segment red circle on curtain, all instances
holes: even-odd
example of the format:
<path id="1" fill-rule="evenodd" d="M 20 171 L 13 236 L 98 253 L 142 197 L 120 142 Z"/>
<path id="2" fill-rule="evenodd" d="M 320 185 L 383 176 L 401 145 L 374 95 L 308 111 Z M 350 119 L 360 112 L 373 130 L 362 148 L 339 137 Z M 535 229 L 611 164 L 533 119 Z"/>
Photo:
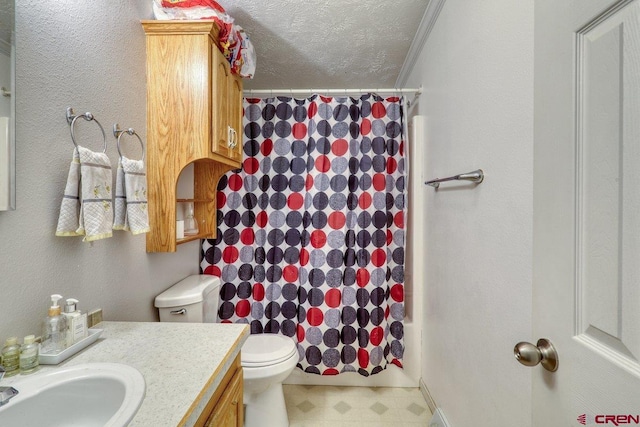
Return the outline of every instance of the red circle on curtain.
<path id="1" fill-rule="evenodd" d="M 361 368 L 365 369 L 369 364 L 369 354 L 366 349 L 362 348 L 358 349 L 358 361 Z"/>
<path id="2" fill-rule="evenodd" d="M 323 371 L 322 375 L 325 376 L 329 376 L 338 375 L 339 373 L 339 371 L 333 368 L 330 368 Z"/>
<path id="3" fill-rule="evenodd" d="M 333 288 L 326 292 L 325 297 L 325 301 L 328 306 L 332 308 L 335 308 L 339 306 L 341 301 L 341 293 L 339 289 Z"/>
<path id="4" fill-rule="evenodd" d="M 297 339 L 299 343 L 304 341 L 305 337 L 305 329 L 299 324 L 298 323 L 297 330 Z"/>
<path id="5" fill-rule="evenodd" d="M 393 364 L 401 368 L 403 368 L 403 364 L 397 359 L 394 358 L 391 362 Z"/>
<path id="6" fill-rule="evenodd" d="M 371 124 L 370 120 L 366 119 L 363 119 L 360 126 L 360 132 L 362 136 L 365 136 L 369 134 L 371 130 Z"/>
<path id="7" fill-rule="evenodd" d="M 333 100 L 333 98 L 331 97 L 320 96 L 321 100 L 326 103 L 331 103 Z"/>
<path id="8" fill-rule="evenodd" d="M 404 290 L 402 285 L 398 284 L 397 284 L 393 286 L 392 287 L 390 291 L 390 295 L 393 300 L 397 302 L 403 302 L 404 298 Z"/>
<path id="9" fill-rule="evenodd" d="M 263 228 L 267 225 L 268 221 L 268 216 L 266 212 L 264 211 L 260 211 L 256 216 L 255 222 L 259 227 Z"/>
<path id="10" fill-rule="evenodd" d="M 315 166 L 317 170 L 323 173 L 325 173 L 330 170 L 331 166 L 331 162 L 327 156 L 322 155 L 317 158 L 315 162 Z"/>
<path id="11" fill-rule="evenodd" d="M 293 210 L 297 210 L 301 208 L 303 205 L 304 201 L 303 196 L 299 193 L 294 193 L 290 194 L 287 200 L 287 204 L 289 208 Z"/>
<path id="12" fill-rule="evenodd" d="M 283 276 L 286 281 L 286 282 L 293 283 L 298 280 L 298 270 L 295 266 L 291 265 L 289 265 L 283 268 Z"/>
<path id="13" fill-rule="evenodd" d="M 404 141 L 401 141 L 399 149 L 400 156 L 404 156 Z"/>
<path id="14" fill-rule="evenodd" d="M 372 252 L 371 257 L 371 262 L 372 262 L 374 266 L 379 267 L 383 266 L 385 264 L 386 260 L 386 250 L 382 249 L 377 249 Z"/>
<path id="15" fill-rule="evenodd" d="M 245 299 L 240 301 L 236 304 L 236 315 L 240 317 L 247 317 L 250 312 L 250 305 L 249 301 Z"/>
<path id="16" fill-rule="evenodd" d="M 271 152 L 273 148 L 273 143 L 271 139 L 265 139 L 261 145 L 260 151 L 264 156 L 268 156 Z"/>
<path id="17" fill-rule="evenodd" d="M 396 172 L 397 168 L 397 163 L 395 159 L 393 158 L 389 158 L 387 162 L 387 172 L 388 174 L 392 174 Z"/>
<path id="18" fill-rule="evenodd" d="M 373 185 L 375 190 L 378 191 L 384 191 L 386 187 L 386 179 L 384 174 L 380 173 L 376 173 L 373 177 Z"/>
<path id="19" fill-rule="evenodd" d="M 386 243 L 387 245 L 391 245 L 391 244 L 393 240 L 393 235 L 391 231 L 389 230 L 387 230 L 386 235 L 387 236 Z"/>
<path id="20" fill-rule="evenodd" d="M 362 193 L 359 198 L 358 202 L 359 206 L 361 209 L 365 209 L 369 208 L 372 202 L 372 196 L 368 193 Z"/>
<path id="21" fill-rule="evenodd" d="M 346 140 L 342 139 L 338 139 L 332 143 L 331 148 L 331 150 L 335 156 L 343 156 L 348 150 L 348 144 Z"/>
<path id="22" fill-rule="evenodd" d="M 333 229 L 340 229 L 344 226 L 346 222 L 346 218 L 344 213 L 336 211 L 335 211 L 329 215 L 328 221 L 328 225 Z"/>
<path id="23" fill-rule="evenodd" d="M 311 175 L 307 175 L 305 183 L 305 188 L 307 191 L 313 187 L 314 181 L 312 176 Z"/>
<path id="24" fill-rule="evenodd" d="M 313 307 L 315 308 L 310 308 L 307 313 L 307 320 L 310 325 L 314 326 L 318 326 L 322 324 L 323 322 L 324 317 L 322 312 L 319 308 Z"/>
<path id="25" fill-rule="evenodd" d="M 370 274 L 366 269 L 362 268 L 359 268 L 356 274 L 356 280 L 359 287 L 366 287 L 370 280 Z"/>
<path id="26" fill-rule="evenodd" d="M 239 250 L 232 246 L 228 246 L 223 250 L 223 254 L 222 258 L 225 263 L 233 263 L 237 260 L 239 256 Z"/>
<path id="27" fill-rule="evenodd" d="M 221 276 L 221 271 L 218 266 L 213 265 L 209 265 L 204 269 L 203 273 L 219 277 Z"/>
<path id="28" fill-rule="evenodd" d="M 220 209 L 226 204 L 226 196 L 223 191 L 218 191 L 216 197 L 217 208 Z"/>
<path id="29" fill-rule="evenodd" d="M 304 138 L 307 134 L 307 126 L 303 123 L 295 123 L 293 126 L 292 131 L 294 138 L 300 140 Z"/>
<path id="30" fill-rule="evenodd" d="M 404 216 L 403 212 L 398 212 L 394 217 L 394 224 L 398 227 L 400 228 L 404 228 Z"/>
<path id="31" fill-rule="evenodd" d="M 316 230 L 311 233 L 310 241 L 311 245 L 315 248 L 319 248 L 323 247 L 326 243 L 327 237 L 326 239 L 326 234 L 321 230 Z"/>
<path id="32" fill-rule="evenodd" d="M 257 159 L 253 158 L 247 158 L 243 163 L 243 170 L 248 174 L 253 174 L 259 170 L 259 163 Z"/>
<path id="33" fill-rule="evenodd" d="M 238 191 L 242 188 L 243 184 L 242 178 L 237 174 L 234 174 L 229 177 L 228 182 L 228 187 L 233 191 Z"/>
<path id="34" fill-rule="evenodd" d="M 265 295 L 265 291 L 264 286 L 260 283 L 256 283 L 253 285 L 252 294 L 255 301 L 261 301 L 263 300 Z"/>
<path id="35" fill-rule="evenodd" d="M 305 249 L 304 248 L 300 250 L 299 258 L 300 256 L 300 264 L 301 266 L 305 266 L 309 261 L 309 252 Z"/>
<path id="36" fill-rule="evenodd" d="M 386 114 L 386 109 L 382 103 L 380 102 L 376 102 L 372 107 L 372 114 L 374 118 L 378 119 L 383 118 Z"/>
<path id="37" fill-rule="evenodd" d="M 313 118 L 316 114 L 318 109 L 316 102 L 311 102 L 308 108 L 308 117 L 309 119 Z"/>
<path id="38" fill-rule="evenodd" d="M 376 346 L 380 345 L 384 337 L 384 330 L 380 327 L 375 327 L 370 333 L 370 343 Z"/>
<path id="39" fill-rule="evenodd" d="M 255 236 L 254 231 L 250 228 L 246 228 L 241 232 L 240 237 L 241 242 L 245 245 L 251 245 L 253 244 L 255 240 Z"/>

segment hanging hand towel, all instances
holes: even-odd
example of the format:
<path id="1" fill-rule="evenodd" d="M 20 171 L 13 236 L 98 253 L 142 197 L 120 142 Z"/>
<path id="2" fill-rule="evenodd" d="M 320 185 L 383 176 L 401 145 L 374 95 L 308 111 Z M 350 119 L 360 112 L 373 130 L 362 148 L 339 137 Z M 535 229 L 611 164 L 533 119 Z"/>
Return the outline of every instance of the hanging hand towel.
<path id="1" fill-rule="evenodd" d="M 122 156 L 120 159 L 116 182 L 116 213 L 113 228 L 117 230 L 130 230 L 134 235 L 144 233 L 150 231 L 148 216 L 146 177 L 144 162 L 141 160 L 132 160 Z"/>
<path id="2" fill-rule="evenodd" d="M 112 236 L 111 228 L 113 217 L 111 188 L 112 178 L 110 162 L 106 154 L 93 152 L 83 147 L 78 146 L 74 151 L 73 158 L 62 204 L 56 235 L 63 236 L 85 235 L 83 241 L 92 241 L 107 238 Z M 79 216 L 75 213 L 79 202 Z"/>
<path id="3" fill-rule="evenodd" d="M 67 181 L 61 205 L 57 228 L 56 231 L 56 236 L 75 236 L 79 235 L 78 231 L 79 219 L 79 209 L 80 205 L 79 198 L 80 162 L 78 150 L 76 147 L 74 150 Z"/>

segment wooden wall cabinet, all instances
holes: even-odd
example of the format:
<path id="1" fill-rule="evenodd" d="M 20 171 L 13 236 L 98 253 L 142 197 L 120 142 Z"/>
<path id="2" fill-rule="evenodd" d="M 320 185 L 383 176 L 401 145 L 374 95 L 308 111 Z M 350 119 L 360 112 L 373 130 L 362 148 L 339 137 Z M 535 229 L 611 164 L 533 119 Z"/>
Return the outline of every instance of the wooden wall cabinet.
<path id="1" fill-rule="evenodd" d="M 141 21 L 146 37 L 147 115 L 147 171 L 149 218 L 151 230 L 147 235 L 147 252 L 175 252 L 177 244 L 199 239 L 214 238 L 216 231 L 216 195 L 218 179 L 226 172 L 240 167 L 242 159 L 242 79 L 230 73 L 229 63 L 218 49 L 218 26 L 212 21 L 155 21 Z M 178 201 L 194 203 L 194 212 L 199 224 L 199 234 L 176 240 L 176 210 Z M 182 169 L 194 163 L 194 198 L 178 200 L 176 196 L 176 185 Z"/>

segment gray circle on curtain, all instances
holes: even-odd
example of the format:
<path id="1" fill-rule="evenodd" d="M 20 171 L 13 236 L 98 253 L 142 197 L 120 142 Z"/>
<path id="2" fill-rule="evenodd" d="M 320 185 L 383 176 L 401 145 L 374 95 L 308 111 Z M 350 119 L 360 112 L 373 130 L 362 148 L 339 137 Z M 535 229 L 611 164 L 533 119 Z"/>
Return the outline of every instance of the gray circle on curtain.
<path id="1" fill-rule="evenodd" d="M 385 194 L 381 192 L 375 192 L 373 196 L 373 205 L 375 209 L 380 210 L 385 210 L 386 208 L 386 194 Z"/>
<path id="2" fill-rule="evenodd" d="M 370 352 L 370 356 L 369 358 L 370 364 L 375 365 L 380 365 L 384 357 L 384 352 L 382 348 L 378 346 L 378 347 L 373 348 Z"/>
<path id="3" fill-rule="evenodd" d="M 347 170 L 349 166 L 349 163 L 347 159 L 343 157 L 338 157 L 334 159 L 333 159 L 331 163 L 331 171 L 337 174 L 341 174 Z M 337 189 L 333 191 L 342 191 Z M 346 186 L 346 180 L 345 182 L 345 188 Z"/>
<path id="4" fill-rule="evenodd" d="M 399 120 L 401 117 L 401 104 L 391 103 L 387 105 L 386 110 L 387 115 L 390 120 Z"/>
<path id="5" fill-rule="evenodd" d="M 241 206 L 242 202 L 242 196 L 237 192 L 232 192 L 234 193 L 230 193 L 227 197 L 226 203 L 230 209 L 237 209 Z"/>
<path id="6" fill-rule="evenodd" d="M 266 299 L 270 301 L 274 301 L 281 297 L 281 293 L 282 295 L 282 290 L 279 284 L 272 283 L 274 284 L 271 284 L 267 287 L 265 295 Z"/>
<path id="7" fill-rule="evenodd" d="M 266 230 L 262 229 L 259 229 L 255 231 L 255 239 L 254 241 L 256 246 L 264 246 L 267 240 L 267 235 Z"/>
<path id="8" fill-rule="evenodd" d="M 233 265 L 226 265 L 222 268 L 221 275 L 221 280 L 224 282 L 229 282 L 234 281 L 237 277 L 238 271 L 237 273 L 237 268 Z"/>
<path id="9" fill-rule="evenodd" d="M 384 121 L 380 119 L 377 119 L 372 121 L 372 123 L 371 130 L 374 136 L 385 136 L 386 134 L 386 125 Z"/>
<path id="10" fill-rule="evenodd" d="M 321 267 L 325 264 L 326 256 L 324 251 L 319 249 L 315 249 L 310 252 L 310 263 L 312 267 L 317 268 Z"/>
<path id="11" fill-rule="evenodd" d="M 345 194 L 341 193 L 335 193 L 330 196 L 329 202 L 329 206 L 334 210 L 337 211 L 341 211 L 346 207 L 347 201 L 347 197 Z"/>
<path id="12" fill-rule="evenodd" d="M 323 335 L 321 330 L 317 327 L 311 327 L 307 329 L 306 334 L 305 336 L 307 341 L 312 345 L 318 345 L 322 344 L 323 339 Z"/>
<path id="13" fill-rule="evenodd" d="M 257 121 L 261 118 L 262 110 L 260 106 L 256 104 L 252 104 L 245 108 L 245 116 L 248 120 L 249 121 L 253 122 Z"/>
<path id="14" fill-rule="evenodd" d="M 326 120 L 332 118 L 332 116 L 333 108 L 327 103 L 321 103 L 318 107 L 318 114 L 321 118 Z"/>
<path id="15" fill-rule="evenodd" d="M 281 137 L 281 138 L 277 139 L 274 144 L 274 150 L 277 154 L 281 156 L 285 156 L 289 154 L 291 149 L 291 142 L 287 139 Z M 285 135 L 283 136 L 289 136 L 287 135 L 289 134 Z M 290 129 L 289 132 L 290 134 Z"/>
<path id="16" fill-rule="evenodd" d="M 257 190 L 258 186 L 258 178 L 253 175 L 249 175 L 244 177 L 244 186 L 247 191 L 250 192 Z"/>
<path id="17" fill-rule="evenodd" d="M 385 269 L 379 268 L 375 268 L 371 273 L 370 278 L 370 282 L 375 286 L 382 286 L 385 284 L 386 278 L 386 274 Z"/>
<path id="18" fill-rule="evenodd" d="M 327 244 L 333 249 L 340 249 L 344 247 L 344 240 L 345 236 L 343 232 L 338 230 L 334 230 L 329 233 L 327 237 Z"/>
<path id="19" fill-rule="evenodd" d="M 254 252 L 252 247 L 248 246 L 244 246 L 240 249 L 239 254 L 239 258 L 241 262 L 245 263 L 249 263 L 253 261 L 254 257 Z"/>
<path id="20" fill-rule="evenodd" d="M 352 305 L 356 303 L 356 290 L 352 287 L 345 287 L 342 291 L 342 304 L 345 305 Z"/>
<path id="21" fill-rule="evenodd" d="M 254 302 L 252 305 L 251 310 L 251 314 L 252 318 L 256 320 L 260 320 L 263 318 L 264 314 L 264 305 L 260 302 Z"/>
<path id="22" fill-rule="evenodd" d="M 274 228 L 283 228 L 286 223 L 286 216 L 284 212 L 280 210 L 276 210 L 278 211 L 272 211 L 269 215 L 269 225 Z"/>
<path id="23" fill-rule="evenodd" d="M 336 309 L 328 309 L 325 314 L 324 321 L 327 326 L 331 328 L 338 328 L 340 324 L 340 320 L 341 315 L 340 310 Z"/>
<path id="24" fill-rule="evenodd" d="M 394 303 L 396 304 L 391 304 L 390 309 L 390 314 L 393 319 L 398 321 L 402 321 L 404 318 L 405 313 L 403 305 L 398 303 Z"/>
<path id="25" fill-rule="evenodd" d="M 324 192 L 330 188 L 330 180 L 327 175 L 323 174 L 319 174 L 321 175 L 316 176 L 314 180 L 314 185 L 317 190 Z"/>

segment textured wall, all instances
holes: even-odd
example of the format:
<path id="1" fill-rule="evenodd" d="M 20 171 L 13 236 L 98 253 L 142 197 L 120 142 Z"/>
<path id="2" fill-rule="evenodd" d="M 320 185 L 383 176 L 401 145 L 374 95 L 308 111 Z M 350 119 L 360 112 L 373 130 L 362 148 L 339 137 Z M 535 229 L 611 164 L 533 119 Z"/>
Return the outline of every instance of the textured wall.
<path id="1" fill-rule="evenodd" d="M 529 426 L 531 422 L 531 371 L 515 362 L 512 351 L 516 342 L 531 339 L 532 255 L 533 116 L 533 1 L 488 0 L 479 2 L 447 0 L 407 82 L 408 87 L 424 86 L 424 91 L 414 112 L 428 116 L 426 158 L 413 160 L 413 165 L 424 168 L 424 176 L 429 179 L 484 168 L 486 180 L 474 189 L 454 189 L 455 184 L 443 184 L 439 191 L 423 185 L 425 207 L 426 276 L 425 285 L 422 378 L 453 427 Z"/>
<path id="2" fill-rule="evenodd" d="M 115 172 L 118 152 L 110 129 L 116 121 L 123 127 L 134 127 L 144 138 L 146 134 L 145 95 L 145 55 L 144 34 L 138 20 L 151 17 L 150 0 L 119 2 L 104 1 L 46 2 L 29 0 L 17 3 L 16 27 L 17 37 L 17 211 L 0 212 L 0 251 L 2 258 L 0 265 L 0 340 L 15 334 L 39 333 L 41 318 L 46 315 L 48 296 L 55 292 L 78 298 L 83 309 L 102 307 L 108 320 L 154 320 L 156 316 L 153 301 L 154 296 L 183 277 L 198 272 L 198 242 L 182 245 L 176 254 L 146 254 L 144 237 L 116 231 L 114 238 L 84 244 L 80 238 L 62 238 L 54 236 L 61 197 L 73 149 L 65 116 L 65 108 L 70 105 L 78 112 L 92 111 L 107 131 L 108 151 Z M 101 148 L 101 136 L 96 125 L 81 120 L 77 131 L 82 145 L 95 149 Z M 133 157 L 140 153 L 132 150 L 129 155 Z"/>

